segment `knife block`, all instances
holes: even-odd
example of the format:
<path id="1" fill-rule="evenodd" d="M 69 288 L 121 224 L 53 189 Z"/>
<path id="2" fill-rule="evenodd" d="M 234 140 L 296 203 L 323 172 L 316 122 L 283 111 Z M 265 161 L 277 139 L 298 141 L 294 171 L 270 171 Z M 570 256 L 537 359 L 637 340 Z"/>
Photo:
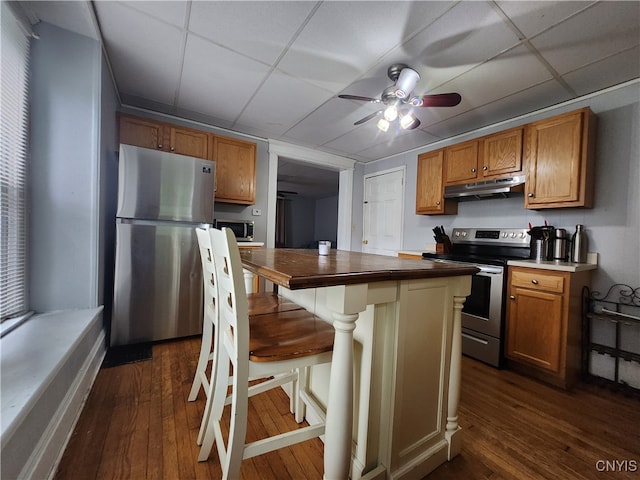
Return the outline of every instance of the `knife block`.
<path id="1" fill-rule="evenodd" d="M 445 244 L 443 243 L 436 243 L 436 253 L 445 253 Z"/>

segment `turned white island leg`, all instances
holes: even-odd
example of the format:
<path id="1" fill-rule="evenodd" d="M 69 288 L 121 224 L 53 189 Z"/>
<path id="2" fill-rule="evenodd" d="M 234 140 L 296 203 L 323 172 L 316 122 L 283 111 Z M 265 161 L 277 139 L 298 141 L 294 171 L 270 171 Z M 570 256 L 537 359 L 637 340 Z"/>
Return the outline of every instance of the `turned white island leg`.
<path id="1" fill-rule="evenodd" d="M 451 460 L 460 453 L 461 447 L 460 441 L 456 439 L 456 434 L 460 429 L 458 422 L 458 408 L 460 392 L 461 370 L 461 349 L 462 345 L 461 318 L 461 313 L 466 297 L 454 296 L 453 327 L 451 353 L 451 361 L 449 378 L 447 420 L 445 437 L 449 445 L 448 454 L 448 460 Z"/>
<path id="2" fill-rule="evenodd" d="M 348 480 L 351 460 L 353 422 L 353 332 L 360 312 L 366 310 L 367 285 L 359 285 L 330 287 L 327 294 L 327 305 L 331 311 L 335 333 L 327 406 L 324 448 L 324 480 Z"/>

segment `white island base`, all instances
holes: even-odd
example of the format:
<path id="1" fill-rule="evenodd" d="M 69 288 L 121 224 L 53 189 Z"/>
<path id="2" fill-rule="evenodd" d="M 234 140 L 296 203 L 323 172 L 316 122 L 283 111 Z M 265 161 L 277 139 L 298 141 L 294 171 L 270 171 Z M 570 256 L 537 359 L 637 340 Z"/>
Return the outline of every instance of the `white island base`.
<path id="1" fill-rule="evenodd" d="M 292 290 L 280 288 L 279 292 L 336 325 L 336 342 L 349 339 L 354 322 L 356 326 L 353 332 L 353 361 L 354 367 L 353 422 L 343 417 L 345 425 L 327 425 L 327 428 L 348 428 L 348 423 L 354 424 L 350 475 L 351 479 L 420 479 L 459 453 L 461 444 L 457 413 L 460 388 L 461 336 L 461 309 L 471 285 L 471 276 L 460 276 L 380 282 L 366 284 Z M 311 389 L 321 403 L 327 405 L 330 400 L 330 366 L 314 367 L 310 377 Z M 333 405 L 342 401 L 340 385 L 351 385 L 350 373 L 337 371 L 331 384 L 335 387 Z M 313 412 L 307 412 L 308 421 L 313 424 L 319 417 Z M 341 445 L 325 445 L 325 459 L 328 449 L 340 451 Z M 334 351 L 334 366 L 346 363 L 336 360 Z"/>

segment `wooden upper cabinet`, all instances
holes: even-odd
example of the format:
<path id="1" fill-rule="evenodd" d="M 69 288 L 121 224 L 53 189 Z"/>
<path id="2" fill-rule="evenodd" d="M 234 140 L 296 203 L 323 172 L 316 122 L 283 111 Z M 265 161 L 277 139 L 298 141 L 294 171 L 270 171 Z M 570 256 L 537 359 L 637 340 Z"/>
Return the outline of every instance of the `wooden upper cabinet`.
<path id="1" fill-rule="evenodd" d="M 463 184 L 476 181 L 478 174 L 478 154 L 479 140 L 473 140 L 450 146 L 445 148 L 445 184 L 450 185 Z"/>
<path id="2" fill-rule="evenodd" d="M 127 144 L 200 158 L 214 160 L 216 164 L 216 187 L 215 200 L 220 202 L 250 205 L 255 203 L 256 173 L 256 144 L 240 140 L 219 136 L 212 133 L 153 120 L 129 115 L 121 114 L 119 118 L 119 143 Z"/>
<path id="3" fill-rule="evenodd" d="M 182 127 L 168 126 L 169 146 L 169 151 L 180 154 L 201 158 L 208 158 L 209 145 L 212 134 L 205 132 Z"/>
<path id="4" fill-rule="evenodd" d="M 525 207 L 532 209 L 572 207 L 582 207 L 591 208 L 593 204 L 593 168 L 595 145 L 595 117 L 588 107 L 530 124 L 526 129 L 525 152 L 528 171 L 526 186 Z"/>
<path id="5" fill-rule="evenodd" d="M 163 123 L 147 119 L 123 115 L 119 115 L 119 143 L 138 146 L 146 148 L 162 150 L 165 148 L 164 141 L 164 127 Z"/>
<path id="6" fill-rule="evenodd" d="M 457 202 L 444 199 L 444 183 L 443 179 L 444 169 L 444 150 L 440 149 L 432 152 L 423 153 L 418 156 L 417 165 L 416 208 L 416 214 L 423 214 L 434 215 L 441 214 L 457 214 Z"/>
<path id="7" fill-rule="evenodd" d="M 209 145 L 211 134 L 186 127 L 181 127 L 166 123 L 149 119 L 126 115 L 120 115 L 120 143 L 127 144 L 201 158 L 208 158 Z"/>
<path id="8" fill-rule="evenodd" d="M 445 185 L 452 185 L 463 184 L 492 179 L 503 178 L 522 173 L 523 169 L 523 126 L 447 147 L 445 151 L 445 163 L 446 167 L 445 180 Z"/>
<path id="9" fill-rule="evenodd" d="M 480 159 L 478 163 L 481 167 L 481 173 L 484 179 L 502 176 L 508 176 L 522 172 L 523 168 L 522 160 L 523 146 L 523 127 L 519 127 L 490 135 L 482 138 L 479 151 Z"/>
<path id="10" fill-rule="evenodd" d="M 216 185 L 215 200 L 219 202 L 243 204 L 250 205 L 255 203 L 256 171 L 256 144 L 236 139 L 218 136 L 216 134 L 213 138 L 213 147 L 211 151 L 210 159 L 216 161 Z"/>

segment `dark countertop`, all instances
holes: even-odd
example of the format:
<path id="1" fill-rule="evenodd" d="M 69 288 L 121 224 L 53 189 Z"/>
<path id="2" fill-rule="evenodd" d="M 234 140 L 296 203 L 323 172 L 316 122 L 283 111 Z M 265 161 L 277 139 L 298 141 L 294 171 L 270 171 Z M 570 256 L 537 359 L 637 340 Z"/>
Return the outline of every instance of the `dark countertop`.
<path id="1" fill-rule="evenodd" d="M 263 249 L 240 249 L 240 255 L 245 269 L 276 284 L 293 290 L 307 288 L 368 283 L 381 281 L 473 275 L 479 271 L 476 267 L 434 262 L 427 260 L 419 261 L 387 256 L 331 249 L 329 256 L 320 256 L 317 249 Z"/>

